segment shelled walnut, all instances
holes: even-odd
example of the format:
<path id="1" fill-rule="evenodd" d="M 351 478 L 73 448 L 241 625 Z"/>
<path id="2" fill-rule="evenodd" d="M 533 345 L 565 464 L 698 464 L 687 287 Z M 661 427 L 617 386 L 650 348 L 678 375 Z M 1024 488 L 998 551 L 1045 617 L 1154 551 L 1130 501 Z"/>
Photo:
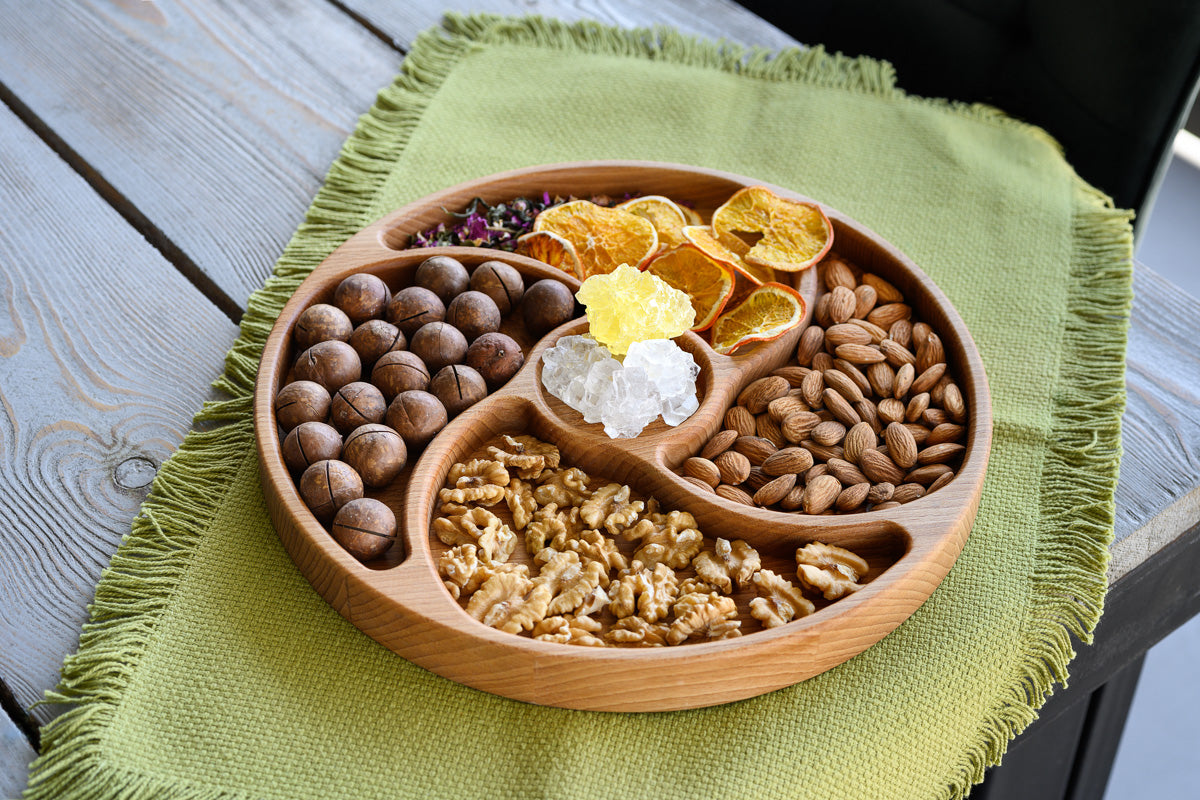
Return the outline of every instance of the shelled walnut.
<path id="1" fill-rule="evenodd" d="M 848 551 L 815 543 L 786 554 L 774 553 L 767 559 L 744 539 L 705 538 L 690 512 L 662 508 L 654 498 L 637 496 L 630 486 L 587 475 L 582 469 L 562 463 L 558 448 L 528 436 L 503 436 L 448 471 L 431 531 L 446 547 L 437 557 L 438 572 L 448 593 L 474 618 L 497 629 L 552 643 L 620 647 L 672 646 L 733 637 L 781 625 L 814 612 L 837 592 L 853 591 L 869 574 L 869 564 Z M 801 580 L 795 586 L 770 568 L 782 569 L 795 556 Z M 821 574 L 804 580 L 806 568 Z"/>

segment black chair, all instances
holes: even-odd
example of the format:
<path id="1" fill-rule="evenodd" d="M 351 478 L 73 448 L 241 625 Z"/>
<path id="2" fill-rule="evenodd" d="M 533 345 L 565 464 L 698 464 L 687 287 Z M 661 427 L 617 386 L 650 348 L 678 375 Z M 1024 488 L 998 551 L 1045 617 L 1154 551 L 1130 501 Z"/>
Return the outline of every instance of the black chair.
<path id="1" fill-rule="evenodd" d="M 1111 196 L 1117 206 L 1138 212 L 1137 231 L 1144 230 L 1153 199 L 1170 159 L 1172 143 L 1195 98 L 1200 77 L 1200 0 L 858 0 L 742 0 L 741 4 L 804 43 L 823 44 L 829 50 L 884 59 L 896 66 L 899 85 L 909 93 L 990 104 L 1047 130 L 1062 144 L 1067 159 L 1082 177 Z"/>

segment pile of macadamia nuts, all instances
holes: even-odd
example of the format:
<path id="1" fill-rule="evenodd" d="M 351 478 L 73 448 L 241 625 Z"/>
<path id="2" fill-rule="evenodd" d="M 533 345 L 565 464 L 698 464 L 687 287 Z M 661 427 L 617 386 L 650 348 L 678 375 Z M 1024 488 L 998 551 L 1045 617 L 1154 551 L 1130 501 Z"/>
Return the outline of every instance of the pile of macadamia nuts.
<path id="1" fill-rule="evenodd" d="M 542 278 L 527 287 L 520 271 L 499 260 L 483 261 L 471 271 L 455 258 L 436 254 L 418 265 L 410 285 L 393 289 L 373 273 L 354 273 L 338 283 L 331 302 L 314 304 L 299 315 L 292 332 L 294 351 L 299 353 L 288 380 L 273 402 L 286 466 L 298 479 L 298 491 L 309 509 L 347 551 L 363 562 L 382 556 L 396 538 L 397 525 L 394 513 L 385 503 L 363 493 L 388 487 L 416 454 L 454 417 L 506 383 L 524 364 L 525 354 L 517 340 L 500 330 L 507 317 L 518 312 L 526 334 L 533 340 L 577 315 L 574 293 L 560 281 Z"/>

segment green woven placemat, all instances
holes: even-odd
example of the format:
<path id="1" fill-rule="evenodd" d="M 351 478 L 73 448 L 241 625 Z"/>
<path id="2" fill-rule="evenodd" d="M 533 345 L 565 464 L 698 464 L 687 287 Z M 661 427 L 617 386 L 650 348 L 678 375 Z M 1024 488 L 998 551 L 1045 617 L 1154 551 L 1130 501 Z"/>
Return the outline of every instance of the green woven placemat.
<path id="1" fill-rule="evenodd" d="M 220 385 L 233 399 L 206 407 L 197 421 L 227 424 L 191 434 L 158 474 L 153 491 L 97 589 L 92 616 L 51 700 L 76 705 L 44 730 L 44 751 L 31 772 L 28 797 L 116 798 L 615 797 L 925 798 L 961 796 L 1030 721 L 1072 656 L 1069 632 L 1087 639 L 1101 612 L 1113 515 L 1131 269 L 1131 218 L 1077 178 L 1047 135 L 991 110 L 905 96 L 887 64 L 806 50 L 771 55 L 689 39 L 666 30 L 624 32 L 595 24 L 566 25 L 536 18 L 452 17 L 417 40 L 400 76 L 362 120 L 267 284 L 252 300 Z M 529 164 L 605 158 L 675 161 L 755 176 L 822 200 L 865 223 L 904 250 L 940 284 L 966 319 L 985 361 L 995 404 L 995 440 L 980 512 L 962 557 L 935 595 L 894 633 L 852 661 L 797 686 L 726 706 L 676 713 L 606 714 L 535 707 L 467 689 L 413 666 L 365 637 L 321 600 L 289 561 L 270 526 L 259 487 L 249 407 L 257 359 L 270 325 L 290 292 L 338 243 L 395 206 L 463 180 Z"/>

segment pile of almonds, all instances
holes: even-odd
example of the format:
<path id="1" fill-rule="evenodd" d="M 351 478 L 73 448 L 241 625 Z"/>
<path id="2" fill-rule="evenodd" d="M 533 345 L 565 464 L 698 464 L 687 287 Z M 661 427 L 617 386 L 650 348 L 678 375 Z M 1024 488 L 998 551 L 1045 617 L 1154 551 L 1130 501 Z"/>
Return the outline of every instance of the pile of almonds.
<path id="1" fill-rule="evenodd" d="M 724 417 L 724 427 L 682 469 L 687 480 L 728 500 L 771 509 L 809 514 L 848 513 L 894 507 L 917 499 L 947 484 L 954 476 L 965 450 L 967 413 L 962 392 L 949 373 L 942 341 L 929 325 L 916 319 L 901 292 L 882 277 L 863 271 L 834 254 L 819 265 L 825 290 L 814 309 L 814 323 L 801 334 L 794 361 L 747 385 Z"/>

